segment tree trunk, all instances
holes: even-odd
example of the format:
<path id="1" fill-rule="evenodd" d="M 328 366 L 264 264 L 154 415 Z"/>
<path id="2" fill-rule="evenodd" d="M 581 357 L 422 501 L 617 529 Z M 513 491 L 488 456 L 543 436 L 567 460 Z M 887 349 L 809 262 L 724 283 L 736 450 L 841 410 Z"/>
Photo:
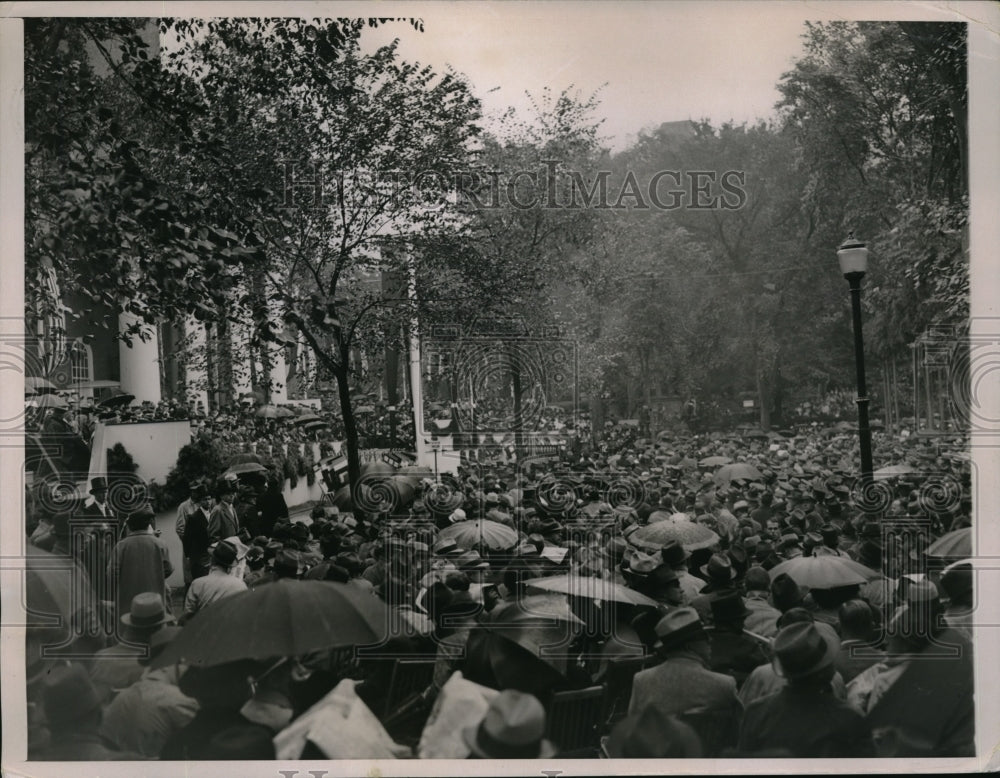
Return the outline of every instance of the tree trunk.
<path id="1" fill-rule="evenodd" d="M 759 406 L 759 416 L 761 429 L 767 432 L 770 428 L 771 410 L 771 400 L 769 386 L 762 373 L 758 370 L 757 375 L 757 395 Z"/>
<path id="2" fill-rule="evenodd" d="M 350 355 L 349 350 L 345 348 L 340 348 L 340 363 L 334 373 L 338 388 L 338 393 L 344 427 L 348 464 L 348 476 L 353 493 L 360 483 L 360 462 L 358 433 L 350 395 L 350 377 L 349 373 Z"/>
<path id="3" fill-rule="evenodd" d="M 595 448 L 599 447 L 603 430 L 604 420 L 604 406 L 600 386 L 590 395 L 590 404 L 591 432 L 592 444 Z"/>

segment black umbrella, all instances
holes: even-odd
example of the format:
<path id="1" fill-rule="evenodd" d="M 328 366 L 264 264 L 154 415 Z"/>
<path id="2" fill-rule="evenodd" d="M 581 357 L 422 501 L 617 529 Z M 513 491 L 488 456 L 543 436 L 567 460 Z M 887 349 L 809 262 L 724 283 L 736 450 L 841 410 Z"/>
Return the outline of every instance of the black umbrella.
<path id="1" fill-rule="evenodd" d="M 135 400 L 135 396 L 120 390 L 113 390 L 109 396 L 99 402 L 98 406 L 109 408 L 116 407 L 126 406 Z"/>

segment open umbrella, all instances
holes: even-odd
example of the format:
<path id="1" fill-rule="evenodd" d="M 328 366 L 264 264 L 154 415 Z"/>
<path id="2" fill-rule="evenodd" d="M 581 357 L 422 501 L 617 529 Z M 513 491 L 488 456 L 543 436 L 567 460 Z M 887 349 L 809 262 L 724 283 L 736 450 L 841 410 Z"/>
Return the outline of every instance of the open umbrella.
<path id="1" fill-rule="evenodd" d="M 301 426 L 313 422 L 322 421 L 321 417 L 312 413 L 305 413 L 305 414 L 298 416 L 293 423 L 295 426 Z"/>
<path id="2" fill-rule="evenodd" d="M 513 643 L 562 674 L 566 673 L 568 658 L 567 647 L 575 635 L 582 627 L 583 623 L 572 611 L 564 595 L 544 594 L 524 597 L 517 601 L 499 606 L 482 618 L 481 625 L 496 636 Z M 506 686 L 517 686 L 517 679 L 508 679 Z"/>
<path id="3" fill-rule="evenodd" d="M 937 558 L 964 559 L 972 556 L 972 528 L 966 527 L 949 532 L 939 538 L 929 545 L 925 552 L 926 556 Z"/>
<path id="4" fill-rule="evenodd" d="M 737 463 L 725 465 L 718 470 L 713 477 L 716 484 L 723 485 L 728 485 L 732 480 L 741 479 L 749 481 L 762 480 L 763 476 L 757 468 L 746 463 Z"/>
<path id="5" fill-rule="evenodd" d="M 240 475 L 244 474 L 266 472 L 268 468 L 258 463 L 246 462 L 236 464 L 230 467 L 225 471 L 224 475 Z"/>
<path id="6" fill-rule="evenodd" d="M 69 636 L 72 615 L 75 609 L 88 601 L 91 584 L 85 570 L 71 558 L 53 554 L 28 544 L 25 557 L 25 624 L 29 637 L 46 638 L 51 646 L 57 646 Z"/>
<path id="7" fill-rule="evenodd" d="M 703 459 L 698 462 L 699 466 L 706 467 L 713 467 L 727 465 L 732 463 L 732 459 L 724 456 L 710 456 Z"/>
<path id="8" fill-rule="evenodd" d="M 52 382 L 44 378 L 35 376 L 25 376 L 24 381 L 25 393 L 42 394 L 49 392 L 54 392 L 58 389 Z"/>
<path id="9" fill-rule="evenodd" d="M 267 404 L 259 407 L 254 414 L 256 417 L 273 419 L 280 418 L 287 418 L 295 415 L 288 409 L 279 407 L 272 404 Z"/>
<path id="10" fill-rule="evenodd" d="M 153 663 L 158 668 L 181 661 L 198 666 L 212 666 L 244 659 L 266 660 L 271 658 L 300 656 L 318 650 L 354 647 L 381 643 L 391 634 L 391 614 L 385 603 L 359 587 L 327 581 L 295 580 L 280 580 L 250 591 L 239 593 L 215 602 L 196 613 L 174 640 Z"/>
<path id="11" fill-rule="evenodd" d="M 543 591 L 556 592 L 586 599 L 635 605 L 647 605 L 655 607 L 659 604 L 654 600 L 634 590 L 610 580 L 589 576 L 567 574 L 525 581 L 527 587 Z"/>
<path id="12" fill-rule="evenodd" d="M 636 546 L 658 549 L 670 541 L 676 541 L 689 551 L 710 547 L 719 542 L 719 536 L 709 528 L 695 522 L 669 519 L 645 525 L 628 536 L 628 542 Z"/>
<path id="13" fill-rule="evenodd" d="M 309 422 L 301 426 L 302 430 L 310 431 L 327 428 L 330 426 L 326 421 L 319 420 Z"/>
<path id="14" fill-rule="evenodd" d="M 56 394 L 43 394 L 36 402 L 37 408 L 68 408 L 68 403 L 64 398 Z"/>
<path id="15" fill-rule="evenodd" d="M 491 550 L 503 550 L 512 548 L 517 544 L 518 538 L 517 532 L 504 524 L 486 519 L 462 521 L 441 530 L 437 539 L 452 539 L 462 548 L 471 548 L 477 545 L 483 546 Z"/>
<path id="16" fill-rule="evenodd" d="M 880 578 L 881 574 L 847 557 L 826 555 L 815 557 L 797 557 L 780 563 L 770 570 L 772 580 L 783 573 L 788 574 L 798 585 L 813 589 L 826 589 L 861 584 Z"/>
<path id="17" fill-rule="evenodd" d="M 99 406 L 109 408 L 126 406 L 135 400 L 135 396 L 120 390 L 112 390 L 108 397 L 105 398 L 98 403 Z"/>

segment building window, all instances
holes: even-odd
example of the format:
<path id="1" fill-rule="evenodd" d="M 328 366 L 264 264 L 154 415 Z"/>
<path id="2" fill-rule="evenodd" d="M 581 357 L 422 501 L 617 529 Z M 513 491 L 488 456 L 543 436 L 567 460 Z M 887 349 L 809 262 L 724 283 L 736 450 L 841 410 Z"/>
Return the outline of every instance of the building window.
<path id="1" fill-rule="evenodd" d="M 77 339 L 71 345 L 70 352 L 71 380 L 73 384 L 78 384 L 86 382 L 91 382 L 94 380 L 93 371 L 93 357 L 91 347 L 83 342 L 82 339 Z"/>

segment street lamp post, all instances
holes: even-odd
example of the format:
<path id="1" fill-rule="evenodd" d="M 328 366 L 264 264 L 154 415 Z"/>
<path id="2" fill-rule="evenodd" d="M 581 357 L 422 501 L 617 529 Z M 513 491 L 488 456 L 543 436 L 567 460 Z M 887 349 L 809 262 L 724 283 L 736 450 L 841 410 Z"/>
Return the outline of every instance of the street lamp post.
<path id="1" fill-rule="evenodd" d="M 848 282 L 851 294 L 857 385 L 857 398 L 861 464 L 861 475 L 864 482 L 871 482 L 873 475 L 872 446 L 869 419 L 869 400 L 866 389 L 861 310 L 861 281 L 867 271 L 868 257 L 868 249 L 864 243 L 855 239 L 852 231 L 837 252 L 841 271 Z"/>

